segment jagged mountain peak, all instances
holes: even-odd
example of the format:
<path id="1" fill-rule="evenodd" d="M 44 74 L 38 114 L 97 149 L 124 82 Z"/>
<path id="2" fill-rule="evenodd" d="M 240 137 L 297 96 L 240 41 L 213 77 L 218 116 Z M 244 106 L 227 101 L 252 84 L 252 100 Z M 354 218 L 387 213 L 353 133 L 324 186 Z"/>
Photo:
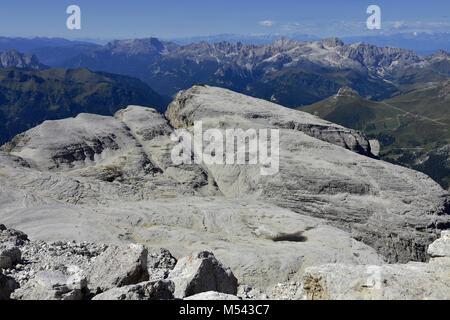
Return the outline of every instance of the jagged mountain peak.
<path id="1" fill-rule="evenodd" d="M 340 39 L 336 37 L 331 37 L 329 38 L 323 39 L 321 42 L 323 46 L 327 48 L 328 47 L 332 48 L 335 47 L 340 47 L 344 46 L 344 42 Z"/>
<path id="2" fill-rule="evenodd" d="M 162 54 L 178 46 L 176 44 L 169 42 L 165 42 L 158 39 L 158 38 L 151 37 L 149 38 L 134 39 L 120 40 L 115 40 L 110 42 L 103 47 L 103 50 L 111 50 L 112 53 L 119 54 L 138 55 L 139 54 L 156 54 L 154 53 Z"/>
<path id="3" fill-rule="evenodd" d="M 354 89 L 347 86 L 342 86 L 344 87 L 341 87 L 335 97 L 337 98 L 340 97 L 360 97 L 359 93 L 355 90 Z"/>
<path id="4" fill-rule="evenodd" d="M 438 50 L 437 52 L 427 57 L 428 60 L 433 61 L 450 60 L 450 53 L 444 50 Z"/>
<path id="5" fill-rule="evenodd" d="M 7 50 L 0 53 L 0 68 L 7 68 L 11 67 L 22 68 L 29 68 L 39 70 L 47 69 L 48 67 L 40 63 L 39 59 L 33 54 L 24 54 L 16 50 Z"/>

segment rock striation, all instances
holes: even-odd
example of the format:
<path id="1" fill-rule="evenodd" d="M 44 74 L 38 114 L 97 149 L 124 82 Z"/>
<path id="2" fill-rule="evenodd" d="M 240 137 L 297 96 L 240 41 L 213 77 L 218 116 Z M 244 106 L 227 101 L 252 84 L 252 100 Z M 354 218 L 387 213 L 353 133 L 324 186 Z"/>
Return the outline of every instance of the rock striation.
<path id="1" fill-rule="evenodd" d="M 442 236 L 430 245 L 428 253 L 434 258 L 428 263 L 411 262 L 403 265 L 398 264 L 375 266 L 361 266 L 334 264 L 307 268 L 299 288 L 303 298 L 307 299 L 318 300 L 362 299 L 367 300 L 425 300 L 436 299 L 447 300 L 450 296 L 450 279 L 449 275 L 450 265 L 450 250 L 449 231 L 443 231 Z"/>
<path id="2" fill-rule="evenodd" d="M 280 128 L 280 171 L 277 175 L 255 178 L 257 166 L 243 166 L 209 165 L 208 170 L 215 180 L 220 190 L 228 197 L 251 196 L 300 213 L 328 220 L 333 225 L 350 232 L 356 238 L 375 248 L 391 262 L 415 260 L 424 261 L 426 257 L 426 247 L 437 237 L 436 230 L 448 227 L 450 209 L 448 193 L 426 176 L 420 173 L 356 154 L 350 150 L 366 154 L 370 148 L 370 144 L 362 134 L 335 125 L 303 113 L 297 114 L 291 110 L 270 103 L 222 89 L 204 86 L 197 86 L 189 90 L 180 92 L 167 110 L 166 115 L 174 127 L 191 129 L 195 121 L 203 120 L 203 130 L 210 128 L 239 127 L 245 130 L 252 128 Z"/>
<path id="3" fill-rule="evenodd" d="M 222 89 L 208 86 L 196 86 L 178 94 L 164 116 L 150 108 L 131 106 L 117 112 L 114 117 L 81 114 L 74 118 L 46 122 L 17 136 L 0 150 L 0 221 L 11 227 L 25 231 L 33 241 L 22 233 L 1 227 L 1 243 L 12 243 L 11 248 L 5 246 L 2 256 L 11 260 L 1 274 L 14 277 L 22 288 L 37 288 L 35 296 L 59 299 L 79 298 L 88 299 L 101 294 L 112 299 L 152 298 L 161 296 L 152 289 L 158 281 L 167 280 L 174 282 L 173 296 L 181 297 L 211 290 L 246 298 L 270 296 L 269 289 L 280 283 L 300 283 L 307 268 L 332 264 L 359 266 L 384 266 L 386 262 L 426 261 L 428 247 L 450 223 L 448 193 L 424 174 L 374 159 L 367 138 L 361 133 L 320 119 L 311 115 Z M 201 120 L 205 131 L 210 128 L 273 129 L 280 129 L 280 168 L 276 175 L 260 176 L 261 164 L 234 165 L 220 164 L 174 164 L 171 159 L 171 152 L 176 143 L 170 138 L 175 129 L 185 129 L 192 134 L 194 123 Z M 164 282 L 157 285 L 165 295 L 171 292 L 171 284 Z M 195 274 L 204 274 L 203 267 L 212 278 L 195 280 Z M 20 262 L 14 252 L 14 246 L 21 250 Z M 26 298 L 28 294 L 18 291 L 12 294 Z M 76 274 L 78 280 L 74 284 L 67 280 Z"/>

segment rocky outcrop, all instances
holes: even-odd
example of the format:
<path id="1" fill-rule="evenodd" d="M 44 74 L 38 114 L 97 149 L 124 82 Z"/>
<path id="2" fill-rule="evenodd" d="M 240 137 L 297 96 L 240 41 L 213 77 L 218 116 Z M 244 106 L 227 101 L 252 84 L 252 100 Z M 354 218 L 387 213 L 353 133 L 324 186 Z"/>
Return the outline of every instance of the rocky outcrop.
<path id="1" fill-rule="evenodd" d="M 7 50 L 0 53 L 0 68 L 7 68 L 11 67 L 20 68 L 28 68 L 38 70 L 48 69 L 48 67 L 40 63 L 37 57 L 33 54 L 24 54 L 19 52 L 15 50 Z"/>
<path id="2" fill-rule="evenodd" d="M 175 283 L 175 297 L 180 298 L 188 297 L 203 292 L 214 291 L 229 294 L 236 295 L 237 292 L 238 282 L 231 269 L 219 262 L 211 252 L 204 251 L 195 253 L 187 257 L 180 259 L 175 267 L 170 273 L 169 279 Z"/>
<path id="3" fill-rule="evenodd" d="M 302 132 L 310 136 L 348 149 L 366 155 L 371 155 L 369 143 L 366 137 L 361 133 L 332 123 L 306 113 L 300 113 L 264 100 L 253 98 L 224 89 L 205 86 L 195 86 L 189 90 L 180 92 L 169 106 L 166 112 L 166 117 L 175 128 L 187 128 L 193 126 L 194 122 L 199 120 L 210 121 L 209 127 L 216 123 L 218 129 L 229 123 L 229 128 L 234 128 L 240 125 L 245 127 L 283 129 Z M 232 116 L 237 117 L 232 120 Z"/>
<path id="4" fill-rule="evenodd" d="M 8 269 L 13 267 L 21 261 L 22 253 L 18 245 L 25 243 L 23 242 L 28 240 L 27 236 L 21 232 L 15 230 L 11 230 L 7 229 L 4 225 L 0 225 L 0 269 Z"/>
<path id="5" fill-rule="evenodd" d="M 11 268 L 17 264 L 21 259 L 21 252 L 19 248 L 14 244 L 11 242 L 4 242 L 0 243 L 0 268 L 7 269 L 7 268 Z"/>
<path id="6" fill-rule="evenodd" d="M 341 148 L 343 146 L 351 150 L 368 150 L 368 142 L 361 134 L 362 144 L 354 131 L 343 129 L 312 116 L 300 113 L 260 100 L 248 97 L 222 89 L 204 86 L 197 86 L 179 93 L 166 112 L 166 116 L 174 127 L 191 129 L 195 121 L 203 120 L 203 129 L 238 127 L 243 129 L 280 128 L 280 171 L 274 176 L 258 177 L 259 165 L 236 166 L 218 165 L 208 165 L 208 170 L 224 195 L 231 197 L 252 196 L 296 212 L 326 219 L 335 226 L 351 232 L 353 236 L 375 248 L 391 262 L 415 260 L 424 261 L 426 257 L 426 248 L 437 236 L 436 231 L 445 227 L 449 221 L 449 194 L 431 179 L 417 172 L 359 155 Z"/>
<path id="7" fill-rule="evenodd" d="M 152 250 L 148 253 L 147 267 L 148 267 L 150 279 L 157 278 L 166 279 L 169 275 L 170 271 L 174 269 L 177 263 L 177 259 L 174 257 L 172 255 L 168 250 L 163 248 Z"/>
<path id="8" fill-rule="evenodd" d="M 338 92 L 335 96 L 336 98 L 341 97 L 360 97 L 357 91 L 349 87 L 345 87 L 347 86 L 340 88 Z"/>
<path id="9" fill-rule="evenodd" d="M 5 275 L 0 271 L 0 300 L 9 300 L 12 292 L 19 287 L 19 284 L 11 277 L 9 277 Z"/>
<path id="10" fill-rule="evenodd" d="M 450 264 L 450 252 L 449 231 L 444 231 L 441 238 L 431 244 L 428 253 L 434 258 L 428 263 L 411 262 L 403 265 L 398 264 L 375 266 L 362 266 L 335 264 L 306 268 L 301 284 L 298 288 L 303 298 L 315 300 L 361 299 L 370 300 L 395 300 L 450 299 L 450 280 L 449 276 Z"/>
<path id="11" fill-rule="evenodd" d="M 148 251 L 146 247 L 136 244 L 129 244 L 131 245 L 121 247 L 117 246 L 111 246 L 95 259 L 92 266 L 88 271 L 89 275 L 89 286 L 93 291 L 99 293 L 113 288 L 134 284 L 149 280 L 149 276 L 147 266 L 147 257 Z"/>
<path id="12" fill-rule="evenodd" d="M 10 269 L 0 270 L 0 299 L 35 300 L 168 300 L 178 298 L 189 300 L 217 300 L 314 299 L 387 299 L 391 300 L 406 299 L 448 299 L 450 295 L 448 272 L 450 267 L 449 242 L 449 231 L 443 231 L 442 236 L 429 247 L 428 253 L 432 258 L 429 263 L 410 262 L 406 264 L 381 264 L 377 265 L 335 264 L 318 265 L 306 268 L 300 281 L 280 283 L 264 291 L 242 284 L 237 287 L 238 282 L 229 268 L 218 262 L 211 252 L 199 252 L 179 260 L 167 279 L 154 277 L 153 281 L 143 281 L 137 280 L 135 284 L 123 285 L 117 282 L 109 289 L 100 293 L 90 291 L 88 282 L 102 257 L 112 257 L 105 245 L 72 242 L 68 243 L 58 242 L 53 243 L 29 241 L 19 245 L 24 254 L 19 264 Z M 153 266 L 172 267 L 171 253 L 164 249 L 157 249 L 161 254 L 152 258 Z M 115 274 L 124 274 L 129 270 L 128 259 L 116 257 L 124 262 L 115 264 Z M 113 247 L 118 256 L 130 254 Z M 104 276 L 109 277 L 106 270 Z"/>
<path id="13" fill-rule="evenodd" d="M 59 270 L 60 266 L 77 265 L 86 275 L 91 293 L 95 294 L 121 286 L 136 285 L 143 281 L 158 281 L 172 274 L 174 258 L 189 256 L 193 252 L 208 251 L 231 270 L 240 283 L 264 291 L 278 283 L 300 281 L 306 268 L 334 263 L 346 265 L 381 265 L 386 261 L 427 260 L 426 248 L 449 223 L 448 193 L 425 175 L 365 156 L 368 151 L 367 139 L 359 133 L 303 113 L 222 89 L 205 86 L 197 86 L 177 96 L 165 117 L 154 110 L 133 105 L 110 117 L 83 114 L 75 118 L 47 122 L 18 136 L 0 151 L 0 218 L 3 223 L 25 231 L 33 238 L 45 241 L 39 245 L 34 241 L 21 244 L 22 260 L 38 259 L 47 263 L 18 264 L 4 274 L 13 274 L 23 286 L 42 270 Z M 169 138 L 175 127 L 191 130 L 194 122 L 202 119 L 204 128 L 280 129 L 280 165 L 278 174 L 264 176 L 260 174 L 261 164 L 244 165 L 174 164 L 171 159 L 171 152 L 176 143 Z M 131 243 L 139 243 L 148 246 L 150 253 L 165 247 L 173 256 L 161 252 L 144 258 L 141 250 L 119 257 L 110 257 Z M 141 278 L 144 263 L 148 263 L 148 277 Z M 113 263 L 126 266 L 120 270 L 113 270 Z"/>

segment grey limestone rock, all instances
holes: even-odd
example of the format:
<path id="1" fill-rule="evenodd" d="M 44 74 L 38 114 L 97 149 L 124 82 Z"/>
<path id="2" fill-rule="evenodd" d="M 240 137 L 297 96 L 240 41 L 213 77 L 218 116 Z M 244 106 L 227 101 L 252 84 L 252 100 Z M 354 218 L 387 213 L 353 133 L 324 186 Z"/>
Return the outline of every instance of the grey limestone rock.
<path id="1" fill-rule="evenodd" d="M 15 279 L 11 277 L 4 275 L 0 270 L 0 300 L 9 300 L 12 292 L 19 287 L 19 285 Z"/>
<path id="2" fill-rule="evenodd" d="M 448 300 L 450 296 L 450 279 L 449 275 L 450 261 L 448 254 L 450 246 L 448 239 L 449 231 L 443 231 L 441 238 L 432 243 L 428 251 L 430 255 L 434 257 L 429 263 L 411 262 L 404 264 L 396 264 L 376 266 L 370 265 L 357 265 L 331 264 L 306 268 L 301 285 L 298 287 L 302 293 L 302 298 L 316 300 L 328 299 L 337 300 L 341 299 L 374 300 L 408 300 L 439 299 Z"/>
<path id="3" fill-rule="evenodd" d="M 197 252 L 188 257 L 184 257 L 177 262 L 177 264 L 170 274 L 169 279 L 175 283 L 175 297 L 182 298 L 209 291 L 215 291 L 228 294 L 236 295 L 237 291 L 238 282 L 230 268 L 226 267 L 216 259 L 214 255 L 210 252 L 202 251 L 204 252 Z"/>
<path id="4" fill-rule="evenodd" d="M 78 267 L 74 266 L 70 266 L 64 270 L 51 270 L 41 271 L 36 274 L 35 277 L 13 293 L 12 298 L 20 300 L 82 300 L 87 298 L 89 294 L 89 291 L 87 287 L 87 281 Z"/>
<path id="5" fill-rule="evenodd" d="M 147 264 L 147 257 L 148 251 L 145 246 L 137 244 L 131 244 L 124 246 L 110 246 L 100 255 L 96 257 L 90 270 L 88 270 L 89 278 L 89 287 L 94 293 L 108 290 L 115 287 L 120 287 L 128 285 L 140 283 L 149 279 Z"/>

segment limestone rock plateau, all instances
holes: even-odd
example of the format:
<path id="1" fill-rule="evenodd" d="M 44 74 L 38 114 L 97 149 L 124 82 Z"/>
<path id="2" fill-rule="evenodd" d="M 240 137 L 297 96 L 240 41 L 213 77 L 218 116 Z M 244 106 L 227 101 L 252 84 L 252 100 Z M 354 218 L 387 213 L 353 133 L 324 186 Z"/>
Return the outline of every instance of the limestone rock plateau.
<path id="1" fill-rule="evenodd" d="M 216 87 L 196 86 L 178 93 L 164 116 L 153 109 L 131 105 L 112 116 L 85 114 L 62 120 L 48 121 L 19 135 L 0 148 L 0 220 L 6 227 L 1 228 L 0 261 L 5 264 L 0 275 L 0 297 L 10 296 L 15 299 L 169 299 L 196 295 L 200 299 L 260 298 L 297 297 L 288 292 L 302 290 L 306 275 L 319 273 L 328 275 L 330 270 L 343 270 L 333 276 L 344 279 L 351 270 L 364 270 L 369 266 L 377 266 L 390 272 L 415 267 L 418 278 L 423 271 L 439 282 L 447 267 L 428 263 L 427 249 L 450 225 L 450 198 L 448 193 L 425 174 L 377 160 L 366 137 L 361 133 L 298 111 Z M 176 143 L 170 136 L 177 129 L 185 129 L 192 134 L 194 123 L 201 120 L 204 130 L 215 128 L 222 132 L 229 128 L 279 130 L 279 173 L 272 175 L 260 175 L 261 164 L 175 164 L 170 157 Z M 319 285 L 329 293 L 320 297 L 341 298 L 335 293 L 340 284 L 333 286 Z M 442 246 L 449 243 L 442 240 L 428 251 L 441 256 L 447 252 Z M 441 281 L 438 288 L 445 291 L 438 297 L 450 298 L 447 282 Z M 418 284 L 396 276 L 399 286 L 413 287 Z M 397 290 L 385 298 L 400 298 L 404 296 Z M 411 298 L 427 298 L 419 293 Z M 194 147 L 192 158 L 199 155 Z M 302 292 L 299 297 L 312 298 Z"/>

